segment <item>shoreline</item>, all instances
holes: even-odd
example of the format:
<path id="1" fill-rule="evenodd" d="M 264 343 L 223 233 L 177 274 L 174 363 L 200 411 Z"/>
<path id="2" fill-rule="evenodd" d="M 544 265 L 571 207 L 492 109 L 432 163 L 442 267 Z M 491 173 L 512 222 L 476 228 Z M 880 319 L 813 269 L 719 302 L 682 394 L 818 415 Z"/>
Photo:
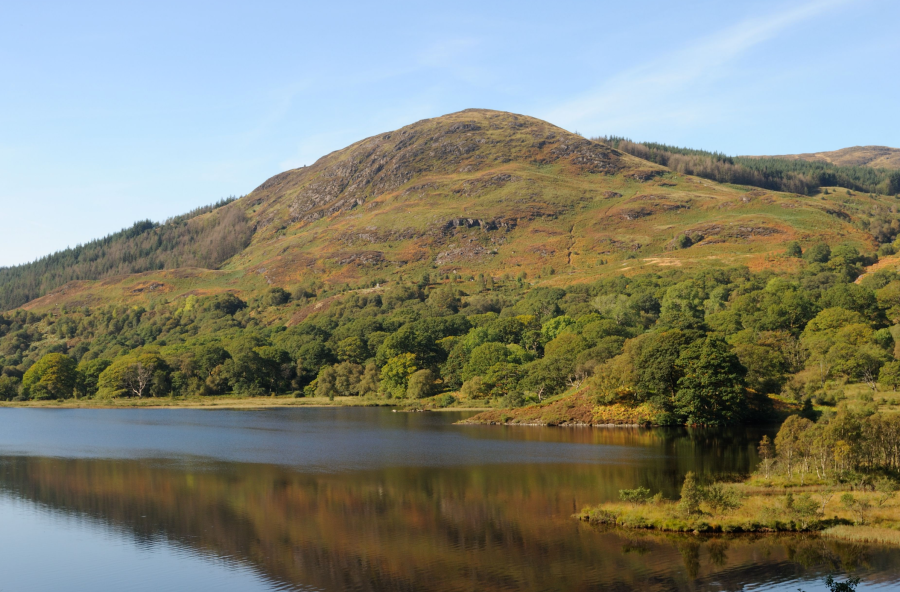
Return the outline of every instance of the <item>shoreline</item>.
<path id="1" fill-rule="evenodd" d="M 132 399 L 75 399 L 36 401 L 0 401 L 0 408 L 67 409 L 220 409 L 243 410 L 290 408 L 361 407 L 390 407 L 403 411 L 412 411 L 412 405 L 402 400 L 395 401 L 364 399 L 359 400 L 355 397 L 339 397 L 332 401 L 326 398 L 295 398 L 291 396 L 259 397 L 227 397 L 182 399 L 160 398 Z M 431 412 L 456 411 L 472 411 L 483 412 L 486 408 L 472 408 L 448 407 L 420 410 Z"/>

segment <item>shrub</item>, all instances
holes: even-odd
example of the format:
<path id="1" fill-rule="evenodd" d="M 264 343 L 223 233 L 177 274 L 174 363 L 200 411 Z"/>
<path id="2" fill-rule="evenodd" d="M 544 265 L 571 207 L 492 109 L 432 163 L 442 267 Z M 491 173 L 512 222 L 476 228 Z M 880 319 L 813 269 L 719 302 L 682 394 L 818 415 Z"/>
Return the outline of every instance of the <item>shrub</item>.
<path id="1" fill-rule="evenodd" d="M 619 496 L 622 501 L 634 505 L 642 504 L 646 503 L 652 499 L 651 494 L 651 490 L 645 487 L 640 487 L 633 489 L 627 489 L 619 490 Z"/>
<path id="2" fill-rule="evenodd" d="M 898 490 L 900 490 L 900 484 L 893 480 L 887 477 L 882 477 L 877 480 L 875 484 L 875 491 L 879 493 L 876 503 L 879 507 L 883 506 L 886 502 L 896 496 Z"/>
<path id="3" fill-rule="evenodd" d="M 804 530 L 808 528 L 810 521 L 814 519 L 819 513 L 819 503 L 811 497 L 810 493 L 803 493 L 793 501 L 792 511 L 797 520 L 800 522 Z"/>
<path id="4" fill-rule="evenodd" d="M 446 393 L 437 400 L 437 406 L 443 408 L 448 407 L 456 403 L 457 401 L 456 397 L 448 393 Z"/>
<path id="5" fill-rule="evenodd" d="M 696 481 L 695 473 L 689 471 L 686 473 L 684 483 L 681 492 L 681 499 L 678 506 L 680 511 L 689 515 L 701 514 L 700 505 L 702 497 L 702 493 Z"/>
<path id="6" fill-rule="evenodd" d="M 279 287 L 273 287 L 268 290 L 263 297 L 262 301 L 263 305 L 268 307 L 273 306 L 280 306 L 285 304 L 290 301 L 291 294 L 285 290 Z"/>
<path id="7" fill-rule="evenodd" d="M 844 493 L 840 499 L 841 505 L 851 512 L 855 515 L 857 524 L 865 524 L 866 518 L 871 507 L 870 503 L 864 500 L 857 498 L 850 493 Z"/>
<path id="8" fill-rule="evenodd" d="M 476 376 L 465 382 L 462 386 L 461 392 L 466 399 L 479 399 L 484 397 L 486 393 L 486 390 L 483 385 L 483 381 L 480 376 Z"/>
<path id="9" fill-rule="evenodd" d="M 740 495 L 737 491 L 725 487 L 719 483 L 715 483 L 705 488 L 702 492 L 703 500 L 717 513 L 724 511 L 733 510 L 739 508 L 741 504 L 741 499 Z"/>
<path id="10" fill-rule="evenodd" d="M 500 401 L 502 406 L 506 408 L 515 408 L 522 407 L 525 403 L 524 395 L 519 391 L 512 391 L 502 397 Z"/>

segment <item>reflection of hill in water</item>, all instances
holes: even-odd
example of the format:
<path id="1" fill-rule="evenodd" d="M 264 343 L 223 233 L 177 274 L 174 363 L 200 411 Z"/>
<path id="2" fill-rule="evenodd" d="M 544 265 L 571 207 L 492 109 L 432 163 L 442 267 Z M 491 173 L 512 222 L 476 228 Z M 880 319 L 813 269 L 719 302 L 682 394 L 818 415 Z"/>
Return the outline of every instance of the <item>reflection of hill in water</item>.
<path id="1" fill-rule="evenodd" d="M 434 470 L 402 468 L 355 474 L 305 475 L 268 465 L 218 464 L 193 467 L 163 462 L 16 457 L 4 460 L 0 485 L 7 493 L 60 510 L 88 516 L 131 531 L 140 538 L 163 536 L 204 552 L 244 560 L 275 580 L 330 589 L 383 590 L 545 590 L 549 589 L 688 590 L 699 584 L 716 582 L 716 589 L 739 589 L 742 583 L 792 579 L 809 567 L 828 569 L 855 565 L 884 575 L 900 562 L 900 553 L 822 541 L 814 537 L 742 538 L 725 541 L 689 536 L 621 536 L 596 530 L 567 518 L 580 505 L 596 500 L 598 494 L 634 484 L 638 468 L 629 466 L 498 466 Z"/>

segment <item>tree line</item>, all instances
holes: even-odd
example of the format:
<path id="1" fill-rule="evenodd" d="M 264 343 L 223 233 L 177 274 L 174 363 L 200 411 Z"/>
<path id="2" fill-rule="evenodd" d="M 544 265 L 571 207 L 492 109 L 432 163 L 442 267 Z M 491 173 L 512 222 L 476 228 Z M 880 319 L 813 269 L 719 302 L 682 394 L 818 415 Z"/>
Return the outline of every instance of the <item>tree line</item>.
<path id="1" fill-rule="evenodd" d="M 900 323 L 900 274 L 884 269 L 854 282 L 875 254 L 862 254 L 854 245 L 790 244 L 783 256 L 802 258 L 801 272 L 789 275 L 737 267 L 613 277 L 566 288 L 531 287 L 526 277 L 425 276 L 371 290 L 381 279 L 355 288 L 311 283 L 288 290 L 277 287 L 244 300 L 232 293 L 155 302 L 147 306 L 80 308 L 40 314 L 18 310 L 0 315 L 0 399 L 33 399 L 74 397 L 259 395 L 292 393 L 296 396 L 364 396 L 397 399 L 434 397 L 450 405 L 459 397 L 489 405 L 516 407 L 577 391 L 589 394 L 598 404 L 653 405 L 661 423 L 723 425 L 763 420 L 771 411 L 771 394 L 801 403 L 838 406 L 847 384 L 856 383 L 873 392 L 900 387 L 900 364 L 894 330 Z M 287 322 L 314 301 L 331 303 L 296 325 Z"/>
<path id="2" fill-rule="evenodd" d="M 252 228 L 243 211 L 238 206 L 226 207 L 237 199 L 232 197 L 167 220 L 163 225 L 148 220 L 137 222 L 131 227 L 97 240 L 49 255 L 27 264 L 0 268 L 0 310 L 9 310 L 44 295 L 73 280 L 94 280 L 112 276 L 183 267 L 216 268 L 248 245 L 252 236 Z"/>
<path id="3" fill-rule="evenodd" d="M 612 136 L 595 138 L 595 140 L 632 155 L 667 167 L 679 173 L 698 176 L 722 183 L 753 186 L 772 190 L 809 195 L 815 193 L 822 187 L 841 187 L 856 191 L 889 195 L 900 195 L 900 171 L 859 166 L 840 166 L 825 162 L 763 157 L 756 158 L 728 156 L 723 153 L 677 147 L 653 142 L 634 142 L 626 138 Z"/>

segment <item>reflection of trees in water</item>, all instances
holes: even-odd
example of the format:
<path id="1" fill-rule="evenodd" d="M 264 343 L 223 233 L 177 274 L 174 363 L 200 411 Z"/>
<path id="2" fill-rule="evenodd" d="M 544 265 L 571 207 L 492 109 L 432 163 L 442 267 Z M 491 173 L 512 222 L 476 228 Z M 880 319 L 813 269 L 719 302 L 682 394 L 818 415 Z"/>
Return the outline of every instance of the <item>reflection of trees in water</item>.
<path id="1" fill-rule="evenodd" d="M 871 556 L 866 561 L 837 543 L 799 537 L 713 539 L 691 535 L 652 536 L 640 533 L 619 534 L 597 530 L 568 518 L 581 505 L 595 501 L 599 492 L 634 486 L 644 468 L 632 466 L 536 465 L 430 469 L 396 468 L 356 474 L 310 475 L 265 465 L 218 464 L 195 467 L 163 462 L 21 457 L 7 460 L 0 468 L 0 487 L 18 497 L 122 527 L 145 540 L 173 539 L 199 551 L 246 561 L 277 581 L 331 589 L 402 590 L 586 589 L 593 588 L 689 590 L 694 587 L 690 580 L 709 578 L 733 584 L 770 579 L 769 570 L 795 572 L 825 564 L 831 569 L 846 562 L 880 568 L 900 559 L 897 552 Z M 769 549 L 769 558 L 760 562 L 761 549 Z"/>

